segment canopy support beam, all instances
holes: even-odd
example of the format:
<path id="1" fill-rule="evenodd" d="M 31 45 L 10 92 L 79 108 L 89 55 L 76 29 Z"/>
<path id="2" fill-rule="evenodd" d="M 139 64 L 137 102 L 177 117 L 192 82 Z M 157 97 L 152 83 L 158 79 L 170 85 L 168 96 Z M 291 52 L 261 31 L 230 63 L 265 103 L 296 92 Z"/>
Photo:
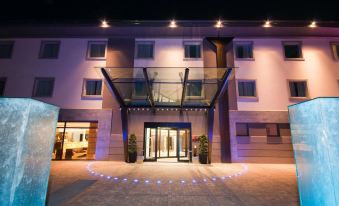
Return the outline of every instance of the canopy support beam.
<path id="1" fill-rule="evenodd" d="M 189 69 L 187 67 L 185 70 L 183 85 L 182 94 L 180 107 L 180 111 L 182 114 L 183 110 L 183 105 L 186 94 L 187 82 L 189 73 Z"/>

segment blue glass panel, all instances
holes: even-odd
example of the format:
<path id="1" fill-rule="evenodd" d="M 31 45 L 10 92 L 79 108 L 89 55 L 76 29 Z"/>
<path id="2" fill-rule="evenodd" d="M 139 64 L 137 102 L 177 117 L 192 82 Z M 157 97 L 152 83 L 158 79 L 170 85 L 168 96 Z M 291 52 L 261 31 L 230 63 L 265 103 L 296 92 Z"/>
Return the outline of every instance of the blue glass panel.
<path id="1" fill-rule="evenodd" d="M 317 98 L 312 100 L 293 105 L 289 107 L 289 113 L 293 146 L 297 171 L 298 182 L 301 205 L 314 206 L 333 206 L 338 205 L 339 197 L 339 98 Z"/>
<path id="2" fill-rule="evenodd" d="M 29 205 L 40 206 L 45 205 L 46 196 L 52 151 L 54 142 L 56 125 L 58 116 L 59 108 L 54 106 L 30 99 L 8 98 L 0 98 L 0 143 L 1 147 L 0 152 L 0 199 L 1 205 L 11 205 L 16 206 Z"/>

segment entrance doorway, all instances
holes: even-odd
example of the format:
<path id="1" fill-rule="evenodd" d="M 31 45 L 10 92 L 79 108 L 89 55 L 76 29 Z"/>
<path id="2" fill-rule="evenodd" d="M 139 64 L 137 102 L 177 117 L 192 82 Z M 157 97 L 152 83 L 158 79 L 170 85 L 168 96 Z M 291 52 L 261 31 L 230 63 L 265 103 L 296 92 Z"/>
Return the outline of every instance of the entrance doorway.
<path id="1" fill-rule="evenodd" d="M 191 149 L 191 123 L 145 123 L 144 155 L 144 161 L 156 161 L 159 159 L 175 159 L 179 162 L 190 162 L 192 158 Z"/>

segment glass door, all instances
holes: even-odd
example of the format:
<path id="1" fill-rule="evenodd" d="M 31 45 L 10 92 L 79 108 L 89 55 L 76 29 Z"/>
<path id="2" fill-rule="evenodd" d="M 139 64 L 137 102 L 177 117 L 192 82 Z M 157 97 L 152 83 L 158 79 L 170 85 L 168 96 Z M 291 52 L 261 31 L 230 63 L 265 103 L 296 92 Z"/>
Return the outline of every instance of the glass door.
<path id="1" fill-rule="evenodd" d="M 179 129 L 178 132 L 178 150 L 177 148 L 178 154 L 178 161 L 189 161 L 190 157 L 190 153 L 189 151 L 191 150 L 190 145 L 190 131 L 187 129 Z"/>
<path id="2" fill-rule="evenodd" d="M 145 158 L 145 160 L 156 160 L 156 137 L 157 135 L 156 128 L 145 128 L 145 142 L 144 140 L 145 148 L 144 152 Z"/>

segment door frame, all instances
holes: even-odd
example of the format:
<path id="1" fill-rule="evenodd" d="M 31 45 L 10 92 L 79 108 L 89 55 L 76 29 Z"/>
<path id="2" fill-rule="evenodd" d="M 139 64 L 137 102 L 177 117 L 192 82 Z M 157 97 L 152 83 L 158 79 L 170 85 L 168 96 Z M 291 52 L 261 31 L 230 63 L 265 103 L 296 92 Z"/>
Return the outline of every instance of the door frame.
<path id="1" fill-rule="evenodd" d="M 158 127 L 163 127 L 172 128 L 177 130 L 177 156 L 178 162 L 192 162 L 192 128 L 191 123 L 187 122 L 183 123 L 179 122 L 144 122 L 144 132 L 143 151 L 143 155 L 145 158 L 146 138 L 146 128 L 156 128 L 155 149 L 155 158 L 153 159 L 144 159 L 144 161 L 157 161 L 158 157 L 157 151 L 158 149 Z M 178 152 L 179 145 L 178 147 L 179 134 L 179 130 L 181 129 L 188 129 L 190 133 L 189 136 L 189 145 L 188 150 L 189 160 L 180 160 Z"/>

